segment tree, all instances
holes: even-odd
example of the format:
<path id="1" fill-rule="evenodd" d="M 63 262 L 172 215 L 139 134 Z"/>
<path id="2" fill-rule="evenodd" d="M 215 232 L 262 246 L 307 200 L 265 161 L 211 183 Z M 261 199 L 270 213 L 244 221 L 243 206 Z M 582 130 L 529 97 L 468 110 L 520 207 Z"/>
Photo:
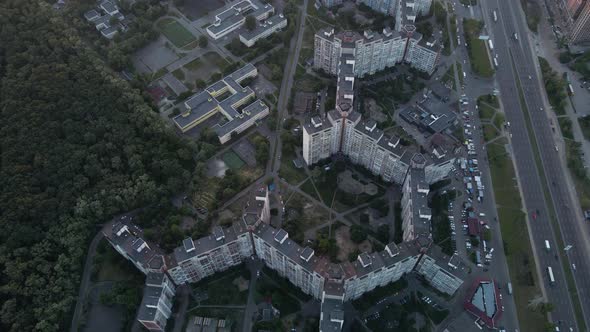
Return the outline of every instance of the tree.
<path id="1" fill-rule="evenodd" d="M 425 21 L 427 22 L 422 23 L 417 26 L 417 31 L 419 32 L 427 39 L 433 36 L 433 30 L 434 29 L 432 25 L 429 21 Z"/>
<path id="2" fill-rule="evenodd" d="M 195 84 L 196 87 L 200 89 L 204 89 L 207 85 L 205 81 L 202 79 L 196 79 Z"/>
<path id="3" fill-rule="evenodd" d="M 389 243 L 389 239 L 390 227 L 388 224 L 383 224 L 379 226 L 377 230 L 377 236 L 378 240 L 386 244 Z"/>
<path id="4" fill-rule="evenodd" d="M 351 240 L 356 243 L 360 243 L 367 239 L 367 234 L 363 227 L 360 226 L 355 224 L 351 226 L 350 230 Z"/>
<path id="5" fill-rule="evenodd" d="M 199 47 L 204 48 L 206 48 L 208 45 L 208 41 L 207 37 L 204 36 L 200 36 L 198 40 L 198 43 Z"/>
<path id="6" fill-rule="evenodd" d="M 1 264 L 3 268 L 1 287 L 0 329 L 4 331 L 38 331 L 53 332 L 67 330 L 68 318 L 77 299 L 82 267 L 90 240 L 95 235 L 98 226 L 120 213 L 142 207 L 159 205 L 161 196 L 166 199 L 182 184 L 190 183 L 194 164 L 193 160 L 181 160 L 176 151 L 193 148 L 168 129 L 139 92 L 127 82 L 120 80 L 103 59 L 113 60 L 90 49 L 69 22 L 65 21 L 69 14 L 59 15 L 45 9 L 40 1 L 16 1 L 1 5 L 0 16 L 1 63 L 0 68 L 0 109 L 2 120 L 0 135 L 2 158 L 0 165 L 0 182 L 3 189 L 0 198 L 0 226 L 3 231 L 0 235 Z M 132 49 L 146 40 L 142 37 L 135 40 L 123 40 L 117 45 L 116 56 L 128 54 L 126 48 Z M 131 294 L 118 298 L 124 303 L 133 298 Z M 8 263 L 11 273 L 4 271 Z M 132 306 L 136 312 L 138 302 Z"/>
<path id="7" fill-rule="evenodd" d="M 255 29 L 257 25 L 257 23 L 256 18 L 251 15 L 247 15 L 245 21 L 245 26 L 247 30 L 251 31 Z"/>

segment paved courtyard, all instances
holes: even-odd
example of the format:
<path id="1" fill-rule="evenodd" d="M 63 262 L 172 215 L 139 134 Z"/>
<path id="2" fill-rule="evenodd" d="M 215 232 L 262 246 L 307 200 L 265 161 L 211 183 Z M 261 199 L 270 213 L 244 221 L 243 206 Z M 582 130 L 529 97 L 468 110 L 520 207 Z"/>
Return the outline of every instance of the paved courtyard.
<path id="1" fill-rule="evenodd" d="M 135 67 L 140 73 L 153 73 L 165 67 L 169 64 L 179 59 L 179 58 L 174 51 L 166 47 L 166 39 L 164 36 L 160 35 L 157 40 L 149 44 L 140 50 L 134 55 L 132 60 Z"/>

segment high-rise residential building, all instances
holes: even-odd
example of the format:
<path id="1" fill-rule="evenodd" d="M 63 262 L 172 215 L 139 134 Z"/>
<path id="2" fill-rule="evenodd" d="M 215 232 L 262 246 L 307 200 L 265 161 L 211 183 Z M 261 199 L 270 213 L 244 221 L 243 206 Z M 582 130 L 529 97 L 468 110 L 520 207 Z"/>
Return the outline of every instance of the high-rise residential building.
<path id="1" fill-rule="evenodd" d="M 425 253 L 420 259 L 416 267 L 416 272 L 421 275 L 432 286 L 438 290 L 452 296 L 462 284 L 463 280 L 453 274 L 448 270 L 444 268 L 445 261 L 436 262 L 438 261 L 432 257 Z"/>
<path id="2" fill-rule="evenodd" d="M 385 248 L 382 252 L 378 252 L 370 254 L 366 253 L 360 254 L 355 262 L 345 265 L 346 276 L 344 280 L 344 300 L 354 300 L 378 287 L 384 286 L 400 279 L 406 274 L 412 271 L 419 258 L 418 252 L 413 249 L 411 245 L 390 243 Z"/>
<path id="3" fill-rule="evenodd" d="M 349 157 L 352 162 L 364 166 L 376 175 L 380 175 L 385 181 L 401 183 L 407 171 L 410 155 L 400 143 L 399 138 L 386 135 L 380 130 L 376 128 L 376 124 L 373 120 L 361 121 L 361 114 L 354 110 L 354 76 L 356 61 L 348 51 L 340 56 L 337 67 L 337 78 L 336 109 L 328 112 L 325 120 L 316 115 L 303 124 L 303 158 L 308 165 L 312 165 L 323 159 L 339 153 Z M 345 46 L 344 50 L 351 50 Z"/>
<path id="4" fill-rule="evenodd" d="M 332 148 L 334 136 L 333 133 L 334 128 L 330 122 L 323 120 L 318 116 L 314 116 L 308 121 L 304 123 L 303 127 L 306 134 L 303 137 L 303 149 L 302 154 L 305 162 L 309 165 L 314 164 L 323 159 L 329 158 L 332 154 Z"/>
<path id="5" fill-rule="evenodd" d="M 412 67 L 429 74 L 433 73 L 439 61 L 442 48 L 436 39 L 434 39 L 427 41 L 420 36 L 420 39 L 412 38 L 408 38 L 409 44 L 405 60 Z"/>
<path id="6" fill-rule="evenodd" d="M 585 0 L 578 3 L 574 1 L 571 5 L 571 19 L 572 21 L 570 30 L 569 37 L 570 42 L 575 44 L 579 43 L 583 43 L 590 42 L 590 1 Z M 568 7 L 570 4 L 568 2 Z"/>
<path id="7" fill-rule="evenodd" d="M 423 250 L 429 248 L 432 242 L 431 229 L 431 225 L 430 221 L 432 216 L 431 210 L 427 204 L 427 196 L 429 192 L 429 185 L 425 180 L 425 168 L 426 160 L 421 154 L 415 154 L 412 158 L 411 163 L 411 167 L 405 178 L 402 188 L 402 199 L 401 203 L 402 209 L 402 221 L 403 238 L 404 242 L 414 242 Z"/>
<path id="8" fill-rule="evenodd" d="M 243 218 L 228 228 L 213 227 L 211 235 L 198 239 L 185 239 L 180 247 L 171 254 L 162 256 L 159 250 L 152 249 L 152 254 L 144 249 L 158 247 L 143 241 L 141 229 L 127 221 L 117 221 L 105 227 L 104 233 L 115 248 L 147 275 L 143 299 L 137 314 L 137 320 L 150 331 L 165 331 L 167 319 L 171 316 L 172 302 L 176 285 L 195 282 L 243 262 L 255 253 L 270 268 L 306 293 L 321 301 L 320 331 L 341 331 L 345 319 L 342 307 L 345 301 L 353 300 L 376 288 L 398 280 L 411 271 L 416 271 L 438 290 L 452 295 L 462 283 L 461 278 L 454 275 L 445 266 L 456 270 L 460 264 L 432 248 L 426 256 L 425 250 L 415 238 L 401 244 L 389 243 L 382 252 L 361 253 L 355 262 L 331 263 L 327 257 L 317 256 L 311 247 L 303 247 L 291 239 L 286 231 L 270 226 L 268 190 L 262 188 L 254 191 L 252 198 L 244 210 Z M 162 263 L 158 271 L 145 267 L 155 257 L 160 257 Z M 141 257 L 135 256 L 135 252 L 141 253 Z M 144 243 L 138 246 L 134 243 Z"/>
<path id="9" fill-rule="evenodd" d="M 369 7 L 374 10 L 383 14 L 393 16 L 397 16 L 399 12 L 407 11 L 411 10 L 417 15 L 423 16 L 424 15 L 428 15 L 433 0 L 356 0 L 357 4 L 363 4 Z"/>
<path id="10" fill-rule="evenodd" d="M 583 8 L 588 1 L 586 0 L 564 0 L 565 2 L 565 7 L 567 11 L 572 18 L 576 18 L 580 13 Z"/>
<path id="11" fill-rule="evenodd" d="M 264 260 L 265 264 L 270 268 L 278 272 L 279 275 L 286 278 L 293 284 L 298 287 L 304 292 L 312 296 L 317 299 L 321 299 L 325 277 L 317 271 L 320 271 L 319 265 L 327 265 L 327 259 L 314 256 L 314 250 L 308 247 L 303 248 L 295 242 L 289 239 L 288 233 L 282 229 L 277 229 L 262 223 L 252 234 L 257 256 Z"/>
<path id="12" fill-rule="evenodd" d="M 366 30 L 362 35 L 356 32 L 350 31 L 335 33 L 333 28 L 322 29 L 316 33 L 314 43 L 314 67 L 334 75 L 339 73 L 339 64 L 345 54 L 350 55 L 354 62 L 353 74 L 357 77 L 363 77 L 394 66 L 402 61 L 419 70 L 432 74 L 439 61 L 442 48 L 435 39 L 426 41 L 421 34 L 415 32 L 415 27 L 411 25 L 406 25 L 399 32 L 387 28 L 381 33 Z"/>
<path id="13" fill-rule="evenodd" d="M 320 332 L 336 332 L 341 331 L 344 323 L 344 315 L 343 304 L 345 300 L 344 297 L 344 292 L 339 282 L 332 281 L 326 281 L 321 300 L 321 305 L 319 329 Z"/>
<path id="14" fill-rule="evenodd" d="M 102 232 L 110 244 L 122 255 L 133 263 L 142 273 L 147 274 L 150 272 L 160 272 L 164 270 L 165 266 L 165 262 L 163 254 L 159 248 L 145 241 L 142 230 L 136 226 L 123 220 L 119 220 L 104 227 Z"/>
<path id="15" fill-rule="evenodd" d="M 137 319 L 144 327 L 150 331 L 165 331 L 167 320 L 171 315 L 175 290 L 175 286 L 165 273 L 157 272 L 159 273 L 150 272 L 147 275 L 141 304 L 137 314 Z"/>
<path id="16" fill-rule="evenodd" d="M 254 253 L 247 225 L 243 222 L 238 222 L 225 229 L 218 226 L 214 227 L 211 235 L 195 240 L 188 238 L 183 241 L 183 245 L 175 249 L 173 254 L 169 256 L 168 272 L 175 283 L 180 284 L 196 282 L 217 272 L 223 271 L 240 264 Z"/>

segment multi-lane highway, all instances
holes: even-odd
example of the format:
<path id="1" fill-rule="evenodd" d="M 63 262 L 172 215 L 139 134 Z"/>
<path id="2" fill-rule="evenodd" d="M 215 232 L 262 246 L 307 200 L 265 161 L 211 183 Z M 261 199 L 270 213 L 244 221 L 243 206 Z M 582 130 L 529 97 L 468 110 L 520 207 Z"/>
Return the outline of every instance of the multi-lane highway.
<path id="1" fill-rule="evenodd" d="M 559 140 L 552 130 L 547 113 L 549 106 L 540 82 L 536 59 L 533 53 L 527 36 L 528 30 L 525 24 L 519 1 L 489 0 L 481 3 L 487 29 L 493 39 L 500 66 L 497 70 L 496 75 L 507 119 L 511 124 L 511 144 L 532 234 L 533 247 L 536 252 L 543 283 L 549 301 L 556 306 L 552 314 L 553 321 L 565 330 L 580 330 L 577 326 L 574 313 L 574 306 L 569 295 L 565 274 L 558 250 L 565 256 L 564 248 L 559 246 L 556 235 L 557 230 L 562 233 L 564 243 L 574 247 L 566 253 L 569 260 L 566 265 L 575 264 L 576 268 L 573 272 L 577 291 L 582 304 L 585 318 L 590 311 L 590 300 L 587 293 L 590 289 L 588 246 L 588 229 L 584 222 L 579 205 L 567 174 L 567 170 L 561 155 L 565 148 L 559 144 Z M 548 214 L 552 206 L 555 210 L 559 227 L 555 230 Z M 528 109 L 533 135 L 529 137 L 523 106 Z M 552 267 L 556 282 L 551 286 L 546 269 Z M 535 151 L 537 147 L 543 169 L 538 169 L 535 160 Z M 520 104 L 518 80 L 523 90 L 525 105 Z M 544 185 L 549 189 L 550 199 L 546 200 L 544 193 Z M 491 19 L 493 10 L 497 10 L 498 22 Z M 545 239 L 551 243 L 551 250 L 547 251 L 544 245 Z M 531 138 L 537 141 L 537 146 L 532 144 Z"/>

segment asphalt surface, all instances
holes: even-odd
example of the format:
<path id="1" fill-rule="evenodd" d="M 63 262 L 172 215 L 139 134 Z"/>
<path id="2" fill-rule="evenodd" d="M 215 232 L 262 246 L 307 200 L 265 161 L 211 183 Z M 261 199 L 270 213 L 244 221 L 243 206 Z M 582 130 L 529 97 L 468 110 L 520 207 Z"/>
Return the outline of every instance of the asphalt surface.
<path id="1" fill-rule="evenodd" d="M 482 4 L 484 17 L 488 31 L 492 36 L 500 65 L 496 72 L 497 79 L 507 119 L 511 124 L 511 143 L 525 205 L 528 212 L 529 223 L 532 234 L 532 244 L 535 251 L 542 280 L 549 302 L 553 303 L 555 308 L 551 314 L 552 320 L 564 329 L 571 327 L 575 330 L 579 330 L 575 320 L 573 306 L 569 295 L 562 265 L 556 251 L 565 249 L 559 248 L 549 216 L 548 204 L 553 204 L 564 242 L 574 247 L 567 253 L 570 263 L 576 264 L 576 271 L 573 272 L 585 315 L 590 311 L 590 300 L 586 295 L 590 287 L 590 271 L 588 267 L 588 243 L 587 226 L 584 222 L 579 205 L 567 174 L 567 170 L 560 154 L 566 148 L 557 145 L 547 115 L 548 106 L 537 68 L 537 60 L 532 53 L 528 38 L 528 30 L 518 1 L 490 0 Z M 521 82 L 526 106 L 529 110 L 530 118 L 551 197 L 551 201 L 546 201 L 543 190 L 543 179 L 540 175 L 536 166 L 533 149 L 527 130 L 524 112 L 521 108 L 517 86 L 517 79 Z M 553 286 L 549 284 L 547 270 L 548 266 L 552 267 L 556 282 Z M 491 17 L 493 9 L 497 9 L 498 21 L 494 23 Z M 544 240 L 549 240 L 552 249 L 548 253 L 544 247 Z M 516 71 L 512 70 L 511 59 L 513 59 Z M 516 31 L 518 40 L 513 37 Z M 537 218 L 531 218 L 534 212 Z"/>

